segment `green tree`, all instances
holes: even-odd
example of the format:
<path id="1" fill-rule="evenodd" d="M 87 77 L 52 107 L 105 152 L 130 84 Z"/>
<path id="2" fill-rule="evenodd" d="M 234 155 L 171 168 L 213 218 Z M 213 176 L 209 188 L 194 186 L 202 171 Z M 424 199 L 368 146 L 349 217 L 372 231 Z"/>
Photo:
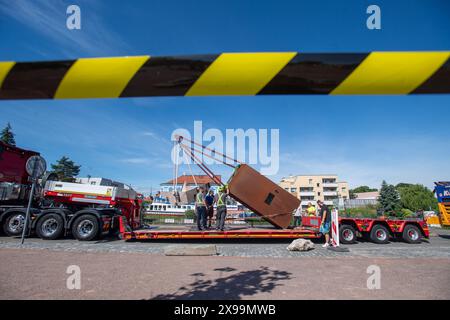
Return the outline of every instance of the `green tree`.
<path id="1" fill-rule="evenodd" d="M 397 190 L 402 187 L 408 187 L 413 185 L 409 183 L 399 183 L 395 186 Z"/>
<path id="2" fill-rule="evenodd" d="M 59 160 L 58 160 L 56 164 L 51 165 L 52 169 L 57 175 L 59 179 L 59 180 L 63 181 L 70 182 L 74 181 L 74 177 L 78 175 L 81 167 L 80 165 L 76 165 L 72 160 L 65 156 L 64 156 Z"/>
<path id="3" fill-rule="evenodd" d="M 8 122 L 5 128 L 1 131 L 0 136 L 0 140 L 7 144 L 14 146 L 16 145 L 15 138 L 14 139 L 15 134 L 12 132 L 12 128 L 9 122 Z"/>
<path id="4" fill-rule="evenodd" d="M 362 207 L 350 208 L 346 208 L 342 213 L 342 215 L 349 217 L 355 217 L 364 218 L 362 217 L 369 218 L 376 218 L 377 216 L 377 206 L 372 204 L 370 204 Z"/>
<path id="5" fill-rule="evenodd" d="M 356 197 L 355 193 L 359 193 L 368 192 L 378 191 L 378 189 L 374 188 L 369 188 L 371 187 L 367 186 L 363 185 L 365 186 L 360 186 L 349 190 L 349 194 L 351 199 L 355 199 Z"/>
<path id="6" fill-rule="evenodd" d="M 402 215 L 400 211 L 401 207 L 400 199 L 399 194 L 395 187 L 392 185 L 387 184 L 387 182 L 383 180 L 382 185 L 380 190 L 379 203 L 379 208 L 382 213 L 394 216 L 400 216 Z"/>
<path id="7" fill-rule="evenodd" d="M 400 198 L 401 206 L 405 209 L 407 209 L 413 212 L 416 212 L 420 210 L 433 210 L 438 211 L 438 207 L 437 200 L 434 196 L 434 193 L 426 187 L 422 185 L 418 184 L 399 184 L 396 188 L 400 194 Z"/>

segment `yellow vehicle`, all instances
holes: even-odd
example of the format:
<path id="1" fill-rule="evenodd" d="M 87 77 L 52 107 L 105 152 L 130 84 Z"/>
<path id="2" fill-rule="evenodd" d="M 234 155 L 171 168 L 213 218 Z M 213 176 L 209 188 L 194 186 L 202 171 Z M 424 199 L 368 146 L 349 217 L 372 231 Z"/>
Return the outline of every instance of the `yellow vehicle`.
<path id="1" fill-rule="evenodd" d="M 450 227 L 450 181 L 442 181 L 440 182 L 435 182 L 436 186 L 434 190 L 436 194 L 438 201 L 439 215 L 438 217 L 440 226 Z M 433 224 L 431 223 L 427 221 L 428 224 Z"/>

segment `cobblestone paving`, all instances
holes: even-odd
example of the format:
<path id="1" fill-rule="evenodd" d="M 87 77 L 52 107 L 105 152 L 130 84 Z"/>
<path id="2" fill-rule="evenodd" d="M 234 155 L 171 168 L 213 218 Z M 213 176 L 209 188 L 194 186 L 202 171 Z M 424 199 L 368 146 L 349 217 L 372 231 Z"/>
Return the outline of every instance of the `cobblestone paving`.
<path id="1" fill-rule="evenodd" d="M 75 252 L 108 252 L 164 254 L 164 249 L 169 246 L 186 246 L 204 244 L 211 244 L 216 245 L 218 253 L 223 256 L 256 257 L 281 257 L 294 258 L 317 257 L 386 257 L 415 258 L 419 257 L 430 258 L 450 258 L 450 230 L 434 229 L 430 239 L 419 244 L 409 244 L 395 241 L 384 245 L 379 245 L 368 242 L 361 242 L 351 245 L 341 246 L 349 249 L 349 252 L 336 252 L 322 248 L 320 242 L 316 242 L 313 250 L 306 252 L 290 252 L 286 248 L 290 241 L 251 241 L 247 240 L 243 241 L 224 240 L 220 241 L 199 241 L 131 242 L 107 239 L 94 242 L 82 242 L 71 239 L 66 239 L 50 241 L 46 241 L 36 238 L 27 239 L 22 247 L 29 249 Z M 0 237 L 0 248 L 16 248 L 20 247 L 18 238 Z"/>

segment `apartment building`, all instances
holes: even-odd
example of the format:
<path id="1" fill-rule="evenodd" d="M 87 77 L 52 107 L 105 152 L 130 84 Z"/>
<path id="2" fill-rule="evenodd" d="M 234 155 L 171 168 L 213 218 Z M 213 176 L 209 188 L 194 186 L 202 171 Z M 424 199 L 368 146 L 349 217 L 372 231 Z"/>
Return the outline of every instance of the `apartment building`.
<path id="1" fill-rule="evenodd" d="M 337 175 L 331 174 L 322 175 L 299 175 L 282 178 L 279 185 L 286 190 L 300 199 L 302 208 L 306 208 L 310 201 L 315 206 L 318 199 L 328 205 L 332 205 L 334 201 L 343 201 L 349 198 L 349 192 L 348 183 L 343 181 L 339 181 Z"/>

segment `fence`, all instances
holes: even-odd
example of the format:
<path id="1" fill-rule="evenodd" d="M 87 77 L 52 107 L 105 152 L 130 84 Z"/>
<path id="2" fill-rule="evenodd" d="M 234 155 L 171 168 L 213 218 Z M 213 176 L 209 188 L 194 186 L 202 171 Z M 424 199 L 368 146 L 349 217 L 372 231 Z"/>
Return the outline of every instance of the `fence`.
<path id="1" fill-rule="evenodd" d="M 344 201 L 344 204 L 345 208 L 356 208 L 365 207 L 369 205 L 376 205 L 378 204 L 378 200 L 374 199 L 348 199 Z"/>

